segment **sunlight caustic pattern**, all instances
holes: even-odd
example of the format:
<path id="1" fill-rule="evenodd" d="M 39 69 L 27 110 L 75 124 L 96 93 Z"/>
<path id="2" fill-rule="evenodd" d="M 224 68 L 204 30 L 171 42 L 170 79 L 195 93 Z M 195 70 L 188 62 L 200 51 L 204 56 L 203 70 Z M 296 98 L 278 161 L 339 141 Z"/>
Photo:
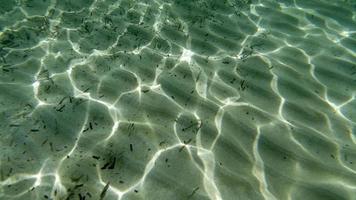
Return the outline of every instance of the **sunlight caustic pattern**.
<path id="1" fill-rule="evenodd" d="M 356 108 L 356 2 L 344 0 L 190 0 L 9 0 L 0 0 L 0 199 L 13 200 L 32 199 L 169 200 L 243 200 L 356 199 Z"/>

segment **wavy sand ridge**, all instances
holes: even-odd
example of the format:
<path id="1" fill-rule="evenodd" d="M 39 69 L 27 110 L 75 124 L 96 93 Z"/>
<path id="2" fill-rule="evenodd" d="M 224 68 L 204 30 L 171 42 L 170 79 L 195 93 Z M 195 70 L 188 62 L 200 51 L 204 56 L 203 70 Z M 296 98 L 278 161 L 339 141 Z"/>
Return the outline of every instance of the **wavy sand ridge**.
<path id="1" fill-rule="evenodd" d="M 0 0 L 0 123 L 0 199 L 108 199 L 137 200 L 141 199 L 194 200 L 321 199 L 356 199 L 356 156 L 355 152 L 356 96 L 356 23 L 355 4 L 350 1 L 304 0 L 227 0 L 223 1 L 203 0 L 199 1 L 157 0 L 153 1 L 107 0 L 37 0 L 10 1 Z"/>

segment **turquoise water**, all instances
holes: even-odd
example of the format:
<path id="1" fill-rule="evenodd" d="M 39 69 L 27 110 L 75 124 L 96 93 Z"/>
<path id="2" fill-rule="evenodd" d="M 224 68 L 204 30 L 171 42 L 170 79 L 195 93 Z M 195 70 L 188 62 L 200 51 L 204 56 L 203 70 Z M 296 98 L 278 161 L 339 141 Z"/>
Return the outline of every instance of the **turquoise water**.
<path id="1" fill-rule="evenodd" d="M 72 200 L 243 200 L 356 200 L 356 1 L 350 0 L 34 0 L 0 0 L 0 200 L 35 200 L 39 199 Z"/>

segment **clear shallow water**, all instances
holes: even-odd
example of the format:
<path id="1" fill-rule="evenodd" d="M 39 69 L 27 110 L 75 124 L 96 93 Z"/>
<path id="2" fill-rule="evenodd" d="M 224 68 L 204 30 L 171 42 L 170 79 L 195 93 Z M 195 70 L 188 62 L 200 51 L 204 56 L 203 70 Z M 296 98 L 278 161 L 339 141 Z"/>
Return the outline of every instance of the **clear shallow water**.
<path id="1" fill-rule="evenodd" d="M 299 0 L 260 0 L 192 1 L 66 0 L 0 0 L 0 23 L 0 199 L 100 199 L 225 200 L 291 199 L 296 200 L 327 200 L 356 199 L 356 140 L 355 136 L 356 110 L 356 68 L 355 64 L 356 34 L 355 1 Z"/>

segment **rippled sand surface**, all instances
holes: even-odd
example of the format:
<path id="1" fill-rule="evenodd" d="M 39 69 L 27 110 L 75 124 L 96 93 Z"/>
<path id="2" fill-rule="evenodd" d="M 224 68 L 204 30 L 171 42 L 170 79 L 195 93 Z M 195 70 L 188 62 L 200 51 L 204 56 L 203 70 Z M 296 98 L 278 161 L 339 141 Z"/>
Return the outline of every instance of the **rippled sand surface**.
<path id="1" fill-rule="evenodd" d="M 72 200 L 259 200 L 340 200 L 356 199 L 356 1 L 350 0 L 0 0 L 0 200 L 35 200 L 39 199 Z"/>

